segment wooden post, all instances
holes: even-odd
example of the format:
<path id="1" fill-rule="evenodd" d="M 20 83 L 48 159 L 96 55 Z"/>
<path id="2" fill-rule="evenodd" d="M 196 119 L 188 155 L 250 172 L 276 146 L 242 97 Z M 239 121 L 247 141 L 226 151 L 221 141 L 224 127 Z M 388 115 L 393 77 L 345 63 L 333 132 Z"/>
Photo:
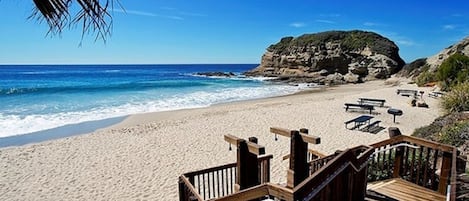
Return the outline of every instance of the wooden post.
<path id="1" fill-rule="evenodd" d="M 249 152 L 247 143 L 243 140 L 238 144 L 237 161 L 237 172 L 238 172 L 236 180 L 237 188 L 235 188 L 235 191 L 243 190 L 244 189 L 255 186 L 260 184 L 258 176 L 258 166 L 257 155 Z"/>
<path id="2" fill-rule="evenodd" d="M 402 170 L 402 166 L 404 150 L 402 147 L 397 147 L 396 149 L 394 162 L 393 177 L 393 178 L 397 178 L 400 177 L 400 173 Z M 400 130 L 396 127 L 390 127 L 389 126 L 388 131 L 390 138 L 392 138 L 401 135 L 401 134 Z"/>
<path id="3" fill-rule="evenodd" d="M 320 138 L 316 136 L 308 135 L 308 129 L 303 128 L 299 131 L 293 130 L 289 130 L 275 127 L 271 127 L 269 132 L 287 137 L 290 137 L 291 141 L 289 159 L 289 170 L 287 170 L 287 187 L 292 188 L 300 183 L 306 179 L 309 175 L 309 164 L 307 163 L 308 143 L 315 144 L 320 144 Z"/>
<path id="4" fill-rule="evenodd" d="M 463 155 L 460 155 L 460 153 L 458 150 L 457 155 L 458 155 L 456 161 L 457 159 L 456 164 L 456 170 L 458 175 L 461 174 L 465 173 L 466 169 L 466 166 L 467 156 Z"/>
<path id="5" fill-rule="evenodd" d="M 399 129 L 400 128 L 394 127 L 389 127 L 388 129 L 389 137 L 392 138 L 396 136 L 402 135 Z"/>
<path id="6" fill-rule="evenodd" d="M 253 137 L 249 138 L 249 141 L 248 141 L 229 134 L 224 136 L 225 141 L 233 145 L 237 146 L 237 160 L 235 184 L 234 188 L 235 192 L 251 187 L 255 186 L 260 184 L 260 179 L 258 175 L 259 168 L 257 156 L 260 155 L 265 154 L 265 147 L 257 145 L 257 138 Z"/>
<path id="7" fill-rule="evenodd" d="M 185 201 L 187 200 L 185 192 L 185 185 L 181 178 L 179 177 L 178 183 L 179 191 L 179 200 L 181 201 Z"/>
<path id="8" fill-rule="evenodd" d="M 254 143 L 257 144 L 258 144 L 258 139 L 255 137 L 249 137 L 248 139 L 249 141 Z"/>
<path id="9" fill-rule="evenodd" d="M 447 190 L 447 186 L 449 183 L 449 177 L 451 169 L 452 157 L 452 153 L 447 152 L 443 152 L 443 157 L 441 167 L 439 183 L 438 188 L 438 192 L 443 195 L 445 195 Z"/>
<path id="10" fill-rule="evenodd" d="M 290 155 L 289 168 L 287 180 L 287 186 L 291 188 L 297 185 L 303 181 L 308 177 L 309 167 L 307 161 L 308 143 L 304 142 L 300 134 L 300 132 L 296 131 L 291 131 L 291 140 Z M 302 134 L 307 134 L 308 130 L 304 128 L 300 130 Z"/>

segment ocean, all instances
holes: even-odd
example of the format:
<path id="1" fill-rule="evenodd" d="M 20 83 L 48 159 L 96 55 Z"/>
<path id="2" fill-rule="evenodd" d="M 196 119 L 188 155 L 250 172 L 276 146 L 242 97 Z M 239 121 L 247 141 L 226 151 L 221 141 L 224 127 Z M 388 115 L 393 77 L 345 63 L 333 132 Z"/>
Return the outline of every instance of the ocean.
<path id="1" fill-rule="evenodd" d="M 0 66 L 0 129 L 0 143 L 4 137 L 28 134 L 74 125 L 80 125 L 81 123 L 123 117 L 133 114 L 205 107 L 215 104 L 285 95 L 297 92 L 303 87 L 268 82 L 265 78 L 247 78 L 240 74 L 253 68 L 258 64 L 195 64 L 193 65 L 4 65 Z M 197 72 L 215 72 L 232 72 L 237 75 L 229 78 L 223 77 L 196 76 Z"/>

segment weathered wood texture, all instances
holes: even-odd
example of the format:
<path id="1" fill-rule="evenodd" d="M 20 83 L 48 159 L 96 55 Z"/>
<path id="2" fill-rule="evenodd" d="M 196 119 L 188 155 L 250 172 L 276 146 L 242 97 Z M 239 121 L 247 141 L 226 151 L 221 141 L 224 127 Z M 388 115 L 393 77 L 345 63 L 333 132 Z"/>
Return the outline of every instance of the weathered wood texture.
<path id="1" fill-rule="evenodd" d="M 407 181 L 437 192 L 442 195 L 446 195 L 447 191 L 447 187 L 456 176 L 453 170 L 457 167 L 453 164 L 453 154 L 458 153 L 454 147 L 409 136 L 399 135 L 378 143 L 370 145 L 375 148 L 375 153 L 369 162 L 368 177 L 369 182 L 384 180 L 392 178 L 401 178 Z M 395 147 L 397 144 L 409 146 L 403 146 Z"/>
<path id="2" fill-rule="evenodd" d="M 366 181 L 367 161 L 369 156 L 373 153 L 373 149 L 370 147 L 361 146 L 355 148 L 346 150 L 337 155 L 333 160 L 298 185 L 294 189 L 294 200 L 364 200 L 366 193 Z"/>
<path id="3" fill-rule="evenodd" d="M 387 200 L 413 201 L 446 201 L 446 196 L 445 196 L 433 191 L 402 179 L 400 178 L 395 178 L 371 183 L 368 184 L 367 189 L 373 191 L 377 194 L 375 197 L 384 197 L 391 198 Z"/>
<path id="4" fill-rule="evenodd" d="M 374 186 L 373 189 L 378 189 L 383 193 L 393 193 L 403 197 L 396 198 L 400 200 L 419 200 L 408 197 L 417 195 L 424 196 L 424 200 L 444 200 L 447 188 L 449 184 L 449 201 L 455 201 L 456 195 L 456 171 L 458 153 L 456 148 L 442 144 L 407 136 L 400 135 L 384 141 L 376 143 L 370 146 L 361 146 L 343 151 L 339 151 L 332 155 L 306 162 L 308 177 L 295 186 L 294 179 L 290 179 L 294 188 L 289 188 L 269 183 L 270 175 L 269 175 L 271 155 L 256 158 L 257 171 L 255 177 L 260 184 L 251 187 L 241 188 L 239 192 L 234 191 L 235 179 L 238 175 L 236 169 L 236 163 L 184 174 L 179 180 L 179 190 L 180 200 L 250 200 L 270 198 L 276 200 L 290 201 L 295 200 L 365 200 L 367 182 L 372 189 L 371 181 L 396 180 L 402 180 L 402 182 L 389 185 Z M 251 154 L 248 142 L 230 138 L 230 140 Z M 302 139 L 300 132 L 289 132 L 293 140 Z M 295 177 L 294 171 L 288 170 L 291 177 Z M 294 161 L 290 163 L 293 167 L 297 166 Z M 301 151 L 307 154 L 307 149 Z M 299 150 L 292 150 L 293 153 Z"/>

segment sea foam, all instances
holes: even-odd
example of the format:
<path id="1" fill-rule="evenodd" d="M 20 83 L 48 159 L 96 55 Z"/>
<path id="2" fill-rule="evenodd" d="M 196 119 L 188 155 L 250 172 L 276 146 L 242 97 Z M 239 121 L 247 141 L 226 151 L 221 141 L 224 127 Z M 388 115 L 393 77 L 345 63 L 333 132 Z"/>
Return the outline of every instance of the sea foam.
<path id="1" fill-rule="evenodd" d="M 93 121 L 141 113 L 165 111 L 205 107 L 215 104 L 277 96 L 295 93 L 302 88 L 297 86 L 279 85 L 271 84 L 273 85 L 262 85 L 254 87 L 241 87 L 223 88 L 208 90 L 198 90 L 187 93 L 177 93 L 152 99 L 149 94 L 141 94 L 146 97 L 129 98 L 126 102 L 124 99 L 121 103 L 110 106 L 107 104 L 85 110 L 64 112 L 26 115 L 18 115 L 13 112 L 8 112 L 11 114 L 0 114 L 0 127 L 3 127 L 0 131 L 0 137 L 4 137 L 35 132 L 71 124 L 75 124 L 88 121 Z"/>

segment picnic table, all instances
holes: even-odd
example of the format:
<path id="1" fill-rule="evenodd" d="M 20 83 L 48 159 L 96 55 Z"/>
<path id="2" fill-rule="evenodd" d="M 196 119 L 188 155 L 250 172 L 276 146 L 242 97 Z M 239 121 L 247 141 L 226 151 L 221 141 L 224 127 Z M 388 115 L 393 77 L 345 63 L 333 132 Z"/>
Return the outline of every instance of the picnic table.
<path id="1" fill-rule="evenodd" d="M 406 96 L 411 96 L 409 95 L 417 96 L 418 92 L 417 90 L 401 89 L 397 89 L 396 93 L 399 95 Z"/>
<path id="2" fill-rule="evenodd" d="M 372 112 L 373 109 L 374 111 L 374 107 L 373 105 L 363 104 L 346 103 L 344 104 L 345 106 L 345 111 L 347 111 L 351 108 L 356 108 L 365 110 L 369 110 L 370 115 Z"/>
<path id="3" fill-rule="evenodd" d="M 435 92 L 431 92 L 427 95 L 430 97 L 435 98 L 441 97 L 445 94 L 443 92 L 433 91 Z"/>
<path id="4" fill-rule="evenodd" d="M 370 120 L 374 117 L 373 116 L 363 115 L 360 116 L 355 118 L 348 121 L 344 122 L 345 124 L 345 128 L 350 129 L 352 130 L 361 126 L 362 125 L 366 124 L 370 124 Z M 350 128 L 348 128 L 348 124 L 351 124 L 349 123 L 354 123 L 354 127 Z"/>
<path id="5" fill-rule="evenodd" d="M 384 107 L 384 103 L 387 102 L 383 99 L 366 98 L 359 98 L 358 103 L 363 105 L 366 104 L 375 105 L 380 107 Z"/>

